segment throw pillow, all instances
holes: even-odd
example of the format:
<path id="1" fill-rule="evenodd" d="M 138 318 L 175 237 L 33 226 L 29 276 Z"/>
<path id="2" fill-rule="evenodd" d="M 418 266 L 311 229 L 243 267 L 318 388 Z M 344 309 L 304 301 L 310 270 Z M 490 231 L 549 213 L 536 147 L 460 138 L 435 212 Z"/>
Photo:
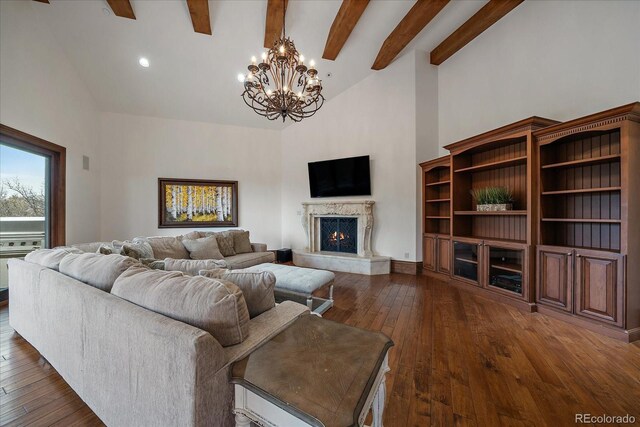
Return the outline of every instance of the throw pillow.
<path id="1" fill-rule="evenodd" d="M 93 253 L 83 253 L 79 254 L 69 254 L 62 259 L 59 266 L 59 272 L 94 287 L 108 292 L 110 291 L 116 279 L 128 268 L 135 265 L 140 265 L 139 261 L 132 258 L 116 254 L 104 255 Z"/>
<path id="2" fill-rule="evenodd" d="M 236 255 L 234 248 L 234 240 L 233 235 L 228 232 L 222 232 L 217 234 L 216 233 L 216 237 L 219 249 L 222 255 L 225 257 Z"/>
<path id="3" fill-rule="evenodd" d="M 158 260 L 151 258 L 141 258 L 140 261 L 143 265 L 151 269 L 161 270 L 165 270 L 165 264 L 163 260 Z"/>
<path id="4" fill-rule="evenodd" d="M 98 248 L 97 254 L 98 253 L 104 255 L 109 255 L 113 253 L 114 253 L 114 249 L 110 245 L 104 244 Z"/>
<path id="5" fill-rule="evenodd" d="M 179 271 L 192 276 L 197 276 L 200 270 L 213 269 L 224 267 L 226 267 L 226 262 L 223 260 L 215 260 L 211 259 L 205 260 L 177 259 L 167 258 L 164 261 L 165 270 L 170 271 Z"/>
<path id="6" fill-rule="evenodd" d="M 151 257 L 158 259 L 170 258 L 179 259 L 189 259 L 189 254 L 188 252 L 182 243 L 182 236 L 176 237 L 162 237 L 134 238 L 133 243 L 147 242 L 152 249 L 153 254 Z"/>
<path id="7" fill-rule="evenodd" d="M 192 240 L 190 239 L 183 239 L 182 243 L 189 252 L 191 259 L 201 260 L 206 259 L 223 259 L 223 256 L 219 250 L 217 240 L 215 236 L 211 236 L 209 237 L 205 237 Z"/>
<path id="8" fill-rule="evenodd" d="M 120 254 L 126 256 L 139 260 L 141 256 L 140 252 L 133 246 L 132 245 L 124 244 L 122 247 Z"/>
<path id="9" fill-rule="evenodd" d="M 189 324 L 208 332 L 223 346 L 231 346 L 242 342 L 249 335 L 249 314 L 242 291 L 233 283 L 196 276 L 186 276 L 179 272 L 170 272 L 147 269 L 143 267 L 133 267 L 122 274 L 115 283 L 111 293 L 135 304 L 182 322 Z"/>
<path id="10" fill-rule="evenodd" d="M 249 231 L 240 230 L 232 233 L 234 241 L 234 250 L 236 254 L 248 253 L 252 252 L 252 249 L 250 241 Z"/>
<path id="11" fill-rule="evenodd" d="M 276 277 L 272 272 L 268 271 L 253 272 L 247 271 L 234 271 L 223 269 L 217 269 L 213 270 L 203 270 L 198 273 L 206 277 L 220 279 L 231 282 L 238 286 L 243 292 L 251 319 L 269 310 L 275 306 L 274 288 L 276 283 Z"/>

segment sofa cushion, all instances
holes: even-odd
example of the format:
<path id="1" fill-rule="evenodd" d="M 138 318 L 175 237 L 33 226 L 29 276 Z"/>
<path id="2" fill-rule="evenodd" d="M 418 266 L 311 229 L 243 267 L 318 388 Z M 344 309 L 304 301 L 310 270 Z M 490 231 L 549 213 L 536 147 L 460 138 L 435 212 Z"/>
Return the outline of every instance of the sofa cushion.
<path id="1" fill-rule="evenodd" d="M 247 337 L 249 329 L 249 315 L 242 291 L 234 283 L 197 276 L 186 276 L 179 272 L 169 272 L 138 267 L 132 267 L 120 276 L 112 288 L 113 294 L 140 306 L 207 331 L 224 347 L 240 343 Z"/>
<path id="2" fill-rule="evenodd" d="M 41 249 L 28 253 L 25 257 L 25 261 L 58 271 L 60 263 L 64 257 L 72 253 L 82 253 L 81 250 L 69 247 L 70 248 L 45 249 Z"/>
<path id="3" fill-rule="evenodd" d="M 228 268 L 233 270 L 238 269 L 250 267 L 254 265 L 271 262 L 275 262 L 275 256 L 273 252 L 252 252 L 248 253 L 240 254 L 224 258 Z"/>
<path id="4" fill-rule="evenodd" d="M 243 292 L 248 309 L 250 317 L 253 318 L 274 307 L 275 303 L 274 289 L 276 282 L 276 277 L 272 272 L 266 271 L 233 271 L 225 269 L 215 269 L 213 270 L 203 270 L 198 273 L 202 276 L 230 281 L 238 286 Z"/>
<path id="5" fill-rule="evenodd" d="M 130 267 L 136 265 L 140 265 L 139 261 L 132 258 L 116 254 L 105 255 L 93 253 L 82 253 L 80 254 L 69 254 L 60 261 L 59 271 L 63 274 L 102 290 L 109 292 L 117 278 L 126 270 Z"/>
<path id="6" fill-rule="evenodd" d="M 171 271 L 179 271 L 192 276 L 197 276 L 200 270 L 206 270 L 220 268 L 226 268 L 227 265 L 225 260 L 202 260 L 180 259 L 166 258 L 164 261 L 164 270 Z"/>
<path id="7" fill-rule="evenodd" d="M 161 259 L 167 258 L 182 259 L 190 259 L 188 252 L 182 243 L 182 236 L 176 237 L 156 237 L 142 238 L 138 237 L 133 240 L 134 243 L 147 242 L 153 250 L 153 254 L 152 258 Z"/>
<path id="8" fill-rule="evenodd" d="M 223 256 L 219 250 L 217 240 L 215 236 L 209 236 L 196 239 L 183 239 L 182 242 L 189 253 L 191 259 L 197 260 L 214 259 L 223 259 Z"/>
<path id="9" fill-rule="evenodd" d="M 252 247 L 251 245 L 249 231 L 239 230 L 232 233 L 234 244 L 234 250 L 236 254 L 239 254 L 252 252 Z"/>

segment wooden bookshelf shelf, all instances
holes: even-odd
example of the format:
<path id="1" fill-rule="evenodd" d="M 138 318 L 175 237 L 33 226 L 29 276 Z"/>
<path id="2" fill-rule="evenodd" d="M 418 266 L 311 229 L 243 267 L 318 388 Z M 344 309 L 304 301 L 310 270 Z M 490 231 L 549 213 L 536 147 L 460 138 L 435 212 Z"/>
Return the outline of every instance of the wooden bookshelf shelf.
<path id="1" fill-rule="evenodd" d="M 478 261 L 470 258 L 462 257 L 456 257 L 455 260 L 458 261 L 459 261 L 472 264 L 478 264 Z"/>
<path id="2" fill-rule="evenodd" d="M 450 184 L 451 181 L 449 180 L 444 180 L 446 181 L 441 181 L 437 182 L 429 183 L 426 184 L 427 187 L 438 186 L 443 185 Z"/>
<path id="3" fill-rule="evenodd" d="M 542 195 L 560 195 L 571 194 L 592 193 L 605 192 L 620 191 L 622 187 L 618 186 L 613 187 L 609 187 L 591 188 L 580 189 L 564 190 L 548 191 L 542 192 Z"/>
<path id="4" fill-rule="evenodd" d="M 556 222 L 579 223 L 590 223 L 611 224 L 617 224 L 621 223 L 621 219 L 600 219 L 578 218 L 542 218 L 541 221 L 544 222 Z"/>
<path id="5" fill-rule="evenodd" d="M 450 220 L 450 217 L 448 216 L 426 216 L 427 219 L 440 220 Z"/>
<path id="6" fill-rule="evenodd" d="M 453 215 L 466 216 L 527 216 L 527 210 L 511 210 L 509 211 L 455 211 Z"/>
<path id="7" fill-rule="evenodd" d="M 513 166 L 519 165 L 526 164 L 527 160 L 527 156 L 520 156 L 514 158 L 496 161 L 488 163 L 466 167 L 455 170 L 456 173 L 469 172 L 478 172 L 493 169 L 503 168 Z"/>
<path id="8" fill-rule="evenodd" d="M 435 199 L 427 200 L 426 203 L 437 203 L 448 202 L 451 200 L 448 198 L 445 198 L 441 199 Z"/>
<path id="9" fill-rule="evenodd" d="M 620 160 L 620 154 L 612 154 L 614 155 L 599 156 L 597 157 L 585 158 L 577 160 L 562 162 L 542 165 L 542 169 L 563 168 L 570 167 L 574 167 L 599 164 L 604 163 Z"/>
<path id="10" fill-rule="evenodd" d="M 489 265 L 491 266 L 489 267 L 501 270 L 515 273 L 520 274 L 522 274 L 522 266 L 517 264 L 507 263 L 494 263 Z"/>

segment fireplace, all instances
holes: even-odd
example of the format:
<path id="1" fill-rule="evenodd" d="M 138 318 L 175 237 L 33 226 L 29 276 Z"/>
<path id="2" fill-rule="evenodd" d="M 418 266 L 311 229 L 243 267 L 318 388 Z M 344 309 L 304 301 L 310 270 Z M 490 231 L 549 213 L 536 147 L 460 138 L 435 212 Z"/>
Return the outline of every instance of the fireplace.
<path id="1" fill-rule="evenodd" d="M 358 250 L 357 243 L 358 219 L 353 217 L 320 217 L 320 250 L 325 251 L 357 254 Z"/>
<path id="2" fill-rule="evenodd" d="M 293 249 L 293 263 L 298 266 L 371 275 L 378 274 L 389 274 L 390 268 L 390 257 L 375 255 L 372 249 L 372 237 L 374 225 L 374 201 L 368 200 L 356 200 L 350 201 L 302 202 L 304 210 L 301 220 L 307 242 L 304 250 Z"/>

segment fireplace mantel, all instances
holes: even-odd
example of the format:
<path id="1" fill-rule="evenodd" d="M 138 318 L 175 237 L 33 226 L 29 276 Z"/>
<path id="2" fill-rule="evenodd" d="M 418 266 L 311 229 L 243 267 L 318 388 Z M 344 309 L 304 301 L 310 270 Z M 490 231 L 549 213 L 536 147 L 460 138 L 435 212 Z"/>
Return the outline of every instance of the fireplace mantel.
<path id="1" fill-rule="evenodd" d="M 358 231 L 357 256 L 368 257 L 374 256 L 371 244 L 373 226 L 374 222 L 373 211 L 374 201 L 370 200 L 363 201 L 354 201 L 306 202 L 302 203 L 304 211 L 302 219 L 302 223 L 307 240 L 307 245 L 304 249 L 309 252 L 320 252 L 319 235 L 319 218 L 336 216 L 341 217 L 356 217 L 358 220 Z"/>
<path id="2" fill-rule="evenodd" d="M 306 202 L 302 203 L 304 209 L 302 223 L 307 241 L 307 245 L 304 251 L 293 250 L 294 264 L 299 266 L 371 275 L 380 274 L 388 274 L 390 270 L 390 257 L 374 255 L 372 244 L 372 237 L 374 222 L 374 200 L 361 200 L 359 201 L 342 201 Z M 354 217 L 358 219 L 358 233 L 357 254 L 351 254 L 321 251 L 320 236 L 320 220 L 324 217 Z"/>

